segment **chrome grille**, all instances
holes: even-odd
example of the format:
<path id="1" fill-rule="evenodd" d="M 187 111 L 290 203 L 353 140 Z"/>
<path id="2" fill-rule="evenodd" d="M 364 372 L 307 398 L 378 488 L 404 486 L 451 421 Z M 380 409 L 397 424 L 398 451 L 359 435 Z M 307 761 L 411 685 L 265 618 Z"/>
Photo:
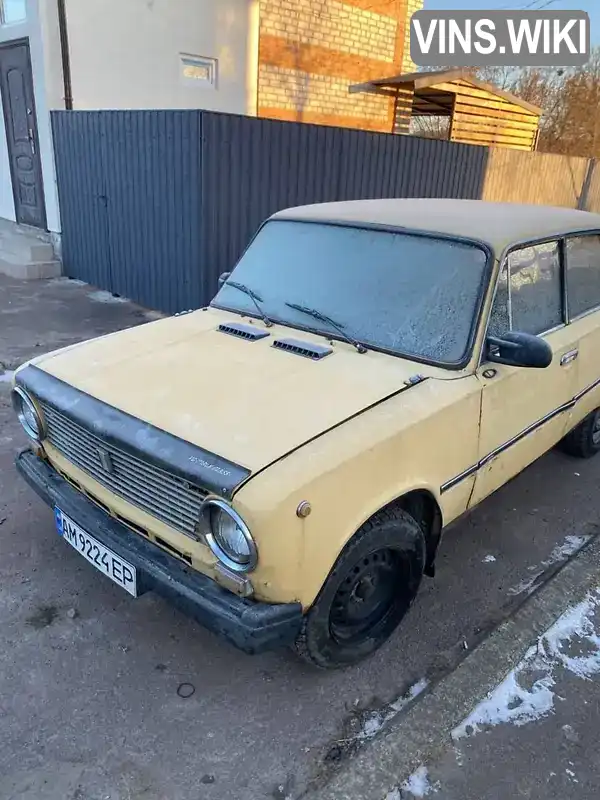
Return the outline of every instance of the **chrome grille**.
<path id="1" fill-rule="evenodd" d="M 47 439 L 63 456 L 109 490 L 163 522 L 195 538 L 195 525 L 199 517 L 200 505 L 208 493 L 192 487 L 183 480 L 109 444 L 46 404 L 42 404 L 47 430 Z M 102 451 L 109 454 L 112 470 L 107 472 L 101 456 Z"/>

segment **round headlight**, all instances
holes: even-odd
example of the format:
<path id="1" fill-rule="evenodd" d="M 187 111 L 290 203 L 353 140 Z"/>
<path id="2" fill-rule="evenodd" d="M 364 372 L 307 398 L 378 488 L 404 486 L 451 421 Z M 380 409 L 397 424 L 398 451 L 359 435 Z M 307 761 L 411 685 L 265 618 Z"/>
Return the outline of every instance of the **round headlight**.
<path id="1" fill-rule="evenodd" d="M 13 407 L 18 418 L 27 435 L 36 442 L 40 442 L 44 435 L 44 428 L 42 419 L 38 410 L 32 399 L 29 396 L 21 387 L 15 387 L 12 393 L 12 399 Z"/>
<path id="2" fill-rule="evenodd" d="M 237 572 L 248 572 L 255 568 L 257 561 L 257 548 L 247 526 L 240 516 L 226 503 L 217 499 L 209 499 L 206 504 L 205 511 L 208 515 L 208 530 L 205 537 L 208 544 L 213 553 L 224 565 Z"/>

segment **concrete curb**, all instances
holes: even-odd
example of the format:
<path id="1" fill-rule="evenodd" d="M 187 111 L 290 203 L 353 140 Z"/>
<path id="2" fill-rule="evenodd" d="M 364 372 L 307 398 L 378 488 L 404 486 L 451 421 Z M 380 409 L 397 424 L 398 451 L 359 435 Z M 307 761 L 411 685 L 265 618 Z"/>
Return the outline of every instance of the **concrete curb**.
<path id="1" fill-rule="evenodd" d="M 434 758 L 451 744 L 451 731 L 468 715 L 475 705 L 504 678 L 541 634 L 549 628 L 568 606 L 580 600 L 587 591 L 600 584 L 600 538 L 595 538 L 547 582 L 539 587 L 511 618 L 505 621 L 486 639 L 450 674 L 444 678 L 427 694 L 404 713 L 385 731 L 351 761 L 324 786 L 303 795 L 303 800 L 383 800 L 390 791 L 399 785 L 420 765 Z"/>

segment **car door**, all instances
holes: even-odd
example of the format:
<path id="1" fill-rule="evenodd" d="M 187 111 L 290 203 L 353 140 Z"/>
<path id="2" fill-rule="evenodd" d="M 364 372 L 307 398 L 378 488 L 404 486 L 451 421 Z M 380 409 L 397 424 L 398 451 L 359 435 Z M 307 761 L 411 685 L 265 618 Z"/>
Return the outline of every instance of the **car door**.
<path id="1" fill-rule="evenodd" d="M 564 271 L 562 243 L 550 240 L 519 248 L 509 253 L 501 269 L 489 325 L 489 335 L 500 336 L 508 330 L 519 331 L 542 336 L 551 346 L 553 357 L 551 365 L 545 369 L 523 368 L 486 362 L 485 353 L 477 374 L 483 388 L 480 425 L 479 466 L 470 505 L 475 504 L 496 490 L 557 443 L 568 430 L 573 398 L 577 391 L 577 356 L 578 346 L 573 327 L 567 324 L 564 307 Z"/>
<path id="2" fill-rule="evenodd" d="M 567 283 L 568 313 L 571 326 L 579 341 L 579 352 L 577 362 L 577 385 L 576 402 L 572 412 L 571 427 L 573 427 L 592 411 L 600 406 L 600 235 L 596 232 L 567 238 L 565 248 Z"/>

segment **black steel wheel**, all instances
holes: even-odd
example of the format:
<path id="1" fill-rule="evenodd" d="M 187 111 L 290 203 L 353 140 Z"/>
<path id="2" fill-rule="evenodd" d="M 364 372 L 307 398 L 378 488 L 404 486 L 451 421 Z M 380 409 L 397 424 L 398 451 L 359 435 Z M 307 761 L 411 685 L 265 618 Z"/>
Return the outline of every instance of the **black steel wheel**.
<path id="1" fill-rule="evenodd" d="M 580 458 L 589 458 L 596 454 L 600 449 L 600 408 L 592 412 L 563 439 L 561 443 L 561 449 L 570 455 Z"/>
<path id="2" fill-rule="evenodd" d="M 391 508 L 381 512 L 363 526 L 340 555 L 317 600 L 304 619 L 302 629 L 295 644 L 296 651 L 306 660 L 319 667 L 331 669 L 351 665 L 369 656 L 384 643 L 398 626 L 409 609 L 417 593 L 423 574 L 426 558 L 425 540 L 419 524 L 403 510 Z"/>

